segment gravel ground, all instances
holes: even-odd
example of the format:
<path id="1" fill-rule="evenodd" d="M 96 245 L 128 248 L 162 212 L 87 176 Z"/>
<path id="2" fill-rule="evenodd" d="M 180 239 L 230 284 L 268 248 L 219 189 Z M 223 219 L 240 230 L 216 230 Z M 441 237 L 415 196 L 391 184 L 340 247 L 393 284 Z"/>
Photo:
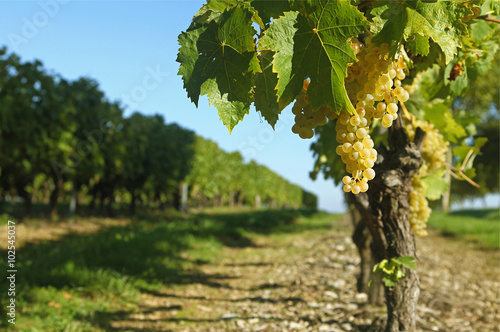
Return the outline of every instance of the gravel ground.
<path id="1" fill-rule="evenodd" d="M 256 237 L 254 246 L 241 248 L 225 248 L 214 264 L 198 265 L 194 271 L 204 276 L 199 283 L 163 289 L 157 292 L 143 293 L 140 300 L 140 305 L 134 313 L 126 313 L 111 323 L 114 329 L 120 331 L 350 331 L 367 331 L 372 321 L 384 317 L 384 308 L 366 305 L 367 296 L 356 292 L 355 281 L 359 260 L 355 247 L 350 238 L 351 227 L 349 222 L 345 220 L 334 229 L 276 236 Z M 418 239 L 418 268 L 421 290 L 418 311 L 418 331 L 500 331 L 500 252 L 481 251 L 468 244 L 439 236 L 431 232 L 429 237 Z"/>

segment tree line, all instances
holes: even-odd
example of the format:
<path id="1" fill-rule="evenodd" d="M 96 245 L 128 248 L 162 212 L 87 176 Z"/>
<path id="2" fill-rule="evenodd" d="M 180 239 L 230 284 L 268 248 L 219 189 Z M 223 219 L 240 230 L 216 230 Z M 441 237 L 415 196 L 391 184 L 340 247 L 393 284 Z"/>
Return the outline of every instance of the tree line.
<path id="1" fill-rule="evenodd" d="M 24 201 L 26 215 L 32 214 L 34 201 L 50 204 L 50 217 L 57 217 L 59 201 L 70 201 L 71 211 L 79 213 L 83 204 L 88 204 L 91 209 L 99 207 L 111 215 L 118 204 L 128 204 L 131 213 L 135 213 L 136 205 L 161 208 L 169 206 L 181 209 L 183 191 L 188 204 L 193 207 L 248 205 L 256 207 L 265 206 L 273 208 L 317 208 L 317 197 L 253 161 L 246 164 L 239 152 L 228 153 L 220 149 L 216 143 L 198 136 L 194 132 L 172 123 L 167 124 L 161 115 L 146 115 L 136 112 L 125 118 L 122 104 L 108 99 L 95 80 L 84 77 L 70 82 L 59 75 L 48 73 L 41 61 L 22 62 L 18 56 L 2 48 L 0 55 L 0 209 L 6 197 L 20 196 Z"/>

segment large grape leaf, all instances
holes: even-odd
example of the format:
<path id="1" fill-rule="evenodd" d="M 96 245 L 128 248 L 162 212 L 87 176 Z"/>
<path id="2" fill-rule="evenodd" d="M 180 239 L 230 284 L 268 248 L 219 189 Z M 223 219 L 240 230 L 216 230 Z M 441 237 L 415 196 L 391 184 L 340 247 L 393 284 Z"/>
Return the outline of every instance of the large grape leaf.
<path id="1" fill-rule="evenodd" d="M 461 46 L 461 41 L 460 37 L 467 35 L 467 26 L 459 19 L 469 14 L 470 10 L 465 6 L 459 2 L 447 0 L 425 1 L 417 0 L 419 1 L 392 1 L 387 4 L 387 9 L 379 16 L 385 25 L 375 37 L 374 41 L 391 45 L 391 56 L 395 54 L 401 44 L 407 41 L 411 42 L 416 41 L 412 46 L 417 54 L 427 54 L 429 47 L 429 38 L 439 45 L 445 55 L 446 63 L 452 60 L 457 51 Z"/>
<path id="2" fill-rule="evenodd" d="M 344 110 L 354 111 L 346 92 L 344 85 L 344 79 L 347 74 L 347 64 L 356 61 L 354 53 L 347 40 L 365 30 L 367 22 L 363 15 L 347 1 L 313 1 L 311 2 L 299 2 L 302 7 L 300 12 L 288 12 L 279 18 L 275 19 L 259 42 L 259 50 L 270 50 L 275 52 L 273 69 L 278 75 L 277 93 L 280 109 L 290 104 L 299 93 L 305 79 L 309 78 L 311 82 L 308 89 L 309 103 L 316 109 L 325 104 L 337 112 Z"/>
<path id="3" fill-rule="evenodd" d="M 249 10 L 252 12 L 252 18 L 253 22 L 257 23 L 261 28 L 264 28 L 264 23 L 260 17 L 258 11 L 253 8 L 250 3 L 239 0 L 208 0 L 207 4 L 206 6 L 218 12 L 224 12 L 226 9 L 235 7 L 240 6 Z"/>
<path id="4" fill-rule="evenodd" d="M 207 95 L 211 104 L 217 107 L 222 120 L 230 132 L 248 111 L 253 100 L 254 73 L 261 71 L 255 48 L 254 36 L 256 32 L 252 25 L 253 12 L 247 8 L 235 7 L 224 12 L 220 16 L 183 33 L 179 37 L 179 42 L 181 46 L 177 60 L 181 65 L 178 73 L 183 76 L 184 86 L 188 93 L 188 97 L 198 106 L 199 95 Z"/>
<path id="5" fill-rule="evenodd" d="M 258 13 L 261 18 L 265 24 L 271 23 L 273 19 L 276 19 L 284 14 L 284 12 L 290 11 L 290 5 L 291 1 L 262 0 L 250 0 L 251 5 Z"/>
<path id="6" fill-rule="evenodd" d="M 218 111 L 219 116 L 221 121 L 227 126 L 230 132 L 236 125 L 248 112 L 248 105 L 244 103 L 237 100 L 231 101 L 228 100 L 228 94 L 222 94 L 219 89 L 216 79 L 209 79 L 204 82 L 201 88 L 201 91 L 208 96 L 210 106 L 215 106 Z"/>
<path id="7" fill-rule="evenodd" d="M 278 118 L 280 110 L 278 105 L 276 92 L 274 89 L 278 80 L 277 74 L 272 71 L 273 60 L 274 52 L 262 52 L 258 57 L 261 65 L 261 73 L 256 73 L 254 78 L 255 86 L 255 104 L 256 110 L 261 112 L 262 115 L 273 128 Z"/>
<path id="8" fill-rule="evenodd" d="M 428 38 L 425 37 L 417 34 L 418 35 L 415 35 L 413 40 L 409 41 L 406 45 L 407 45 L 407 49 L 414 53 L 414 54 L 426 56 L 429 54 L 430 48 L 429 42 Z"/>

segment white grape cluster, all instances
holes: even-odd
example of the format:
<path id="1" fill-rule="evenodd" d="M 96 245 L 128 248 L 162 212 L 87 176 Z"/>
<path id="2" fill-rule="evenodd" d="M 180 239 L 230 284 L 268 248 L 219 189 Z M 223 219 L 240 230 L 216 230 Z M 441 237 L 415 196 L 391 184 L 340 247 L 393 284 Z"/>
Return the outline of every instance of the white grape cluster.
<path id="1" fill-rule="evenodd" d="M 388 56 L 389 50 L 389 45 L 385 43 L 377 46 L 368 39 L 366 47 L 355 39 L 352 43 L 352 47 L 357 55 L 359 61 L 351 65 L 348 69 L 348 74 L 346 78 L 346 87 L 350 100 L 357 109 L 363 108 L 369 118 L 381 119 L 382 125 L 387 128 L 391 126 L 393 121 L 397 119 L 398 115 L 398 102 L 406 102 L 409 98 L 409 92 L 404 89 L 401 82 L 406 76 L 404 70 L 407 66 L 401 54 L 397 61 L 391 61 Z"/>
<path id="2" fill-rule="evenodd" d="M 292 127 L 292 132 L 299 135 L 303 139 L 309 139 L 313 137 L 314 133 L 313 129 L 317 126 L 322 126 L 326 124 L 328 119 L 332 120 L 337 118 L 337 114 L 330 108 L 325 105 L 316 110 L 312 108 L 308 101 L 307 91 L 310 81 L 306 80 L 304 82 L 302 90 L 296 98 L 296 101 L 292 109 L 292 112 L 295 116 L 295 123 Z"/>
<path id="3" fill-rule="evenodd" d="M 404 126 L 410 139 L 413 140 L 415 135 L 416 128 L 419 127 L 427 133 L 421 151 L 424 163 L 423 164 L 419 171 L 418 176 L 422 177 L 430 174 L 441 168 L 445 165 L 445 157 L 448 151 L 449 142 L 445 141 L 443 136 L 434 125 L 426 121 L 415 119 L 413 119 Z"/>
<path id="4" fill-rule="evenodd" d="M 425 196 L 425 189 L 422 183 L 422 177 L 430 174 L 445 166 L 445 158 L 448 148 L 448 143 L 435 127 L 430 123 L 413 118 L 406 124 L 405 128 L 410 139 L 414 139 L 416 128 L 419 127 L 427 133 L 421 150 L 423 159 L 423 164 L 418 173 L 412 179 L 412 190 L 409 197 L 410 211 L 409 220 L 412 229 L 417 236 L 427 236 L 426 228 L 427 222 L 432 211 Z"/>
<path id="5" fill-rule="evenodd" d="M 398 102 L 406 102 L 409 98 L 409 93 L 401 86 L 401 82 L 405 77 L 406 64 L 401 56 L 398 61 L 391 61 L 388 56 L 389 50 L 389 44 L 374 45 L 368 38 L 366 46 L 354 39 L 351 45 L 359 61 L 348 68 L 348 74 L 345 81 L 350 102 L 356 107 L 355 114 L 351 115 L 344 111 L 340 113 L 336 126 L 338 146 L 336 151 L 346 165 L 346 170 L 352 175 L 343 177 L 344 191 L 356 194 L 367 191 L 369 186 L 367 182 L 375 177 L 375 172 L 372 168 L 377 158 L 377 152 L 374 148 L 374 143 L 369 134 L 369 127 L 373 119 L 381 119 L 381 125 L 388 129 L 398 117 Z"/>
<path id="6" fill-rule="evenodd" d="M 428 204 L 428 202 L 424 195 L 425 195 L 425 190 L 419 178 L 414 177 L 412 180 L 412 190 L 409 196 L 409 220 L 411 228 L 415 235 L 420 236 L 427 236 L 426 225 L 432 211 Z"/>
<path id="7" fill-rule="evenodd" d="M 344 184 L 343 188 L 345 192 L 356 194 L 367 191 L 369 187 L 368 182 L 375 177 L 374 165 L 377 158 L 377 152 L 374 148 L 374 143 L 369 134 L 372 119 L 379 120 L 384 128 L 389 128 L 398 116 L 398 102 L 406 102 L 410 94 L 401 86 L 401 82 L 405 77 L 406 64 L 401 55 L 397 61 L 391 61 L 388 56 L 389 50 L 389 44 L 374 45 L 369 38 L 365 46 L 357 40 L 352 40 L 351 45 L 359 61 L 349 66 L 345 83 L 350 101 L 355 107 L 355 112 L 351 114 L 344 110 L 337 115 L 333 110 L 325 106 L 315 110 L 309 105 L 307 93 L 309 81 L 305 81 L 302 90 L 298 96 L 292 110 L 295 115 L 295 123 L 291 130 L 305 139 L 314 137 L 313 129 L 317 126 L 326 124 L 328 119 L 332 120 L 337 119 L 336 128 L 338 145 L 336 151 L 346 166 L 346 170 L 350 175 L 344 176 L 342 180 Z"/>
<path id="8" fill-rule="evenodd" d="M 336 123 L 337 141 L 339 144 L 336 149 L 337 154 L 339 155 L 346 166 L 346 170 L 352 176 L 344 176 L 342 180 L 344 184 L 343 189 L 346 192 L 351 192 L 354 194 L 361 192 L 365 192 L 369 189 L 368 181 L 375 177 L 375 172 L 372 168 L 377 158 L 377 152 L 374 148 L 374 142 L 368 134 L 370 120 L 366 115 L 364 108 L 358 108 L 355 115 L 351 115 L 344 111 L 340 115 Z"/>

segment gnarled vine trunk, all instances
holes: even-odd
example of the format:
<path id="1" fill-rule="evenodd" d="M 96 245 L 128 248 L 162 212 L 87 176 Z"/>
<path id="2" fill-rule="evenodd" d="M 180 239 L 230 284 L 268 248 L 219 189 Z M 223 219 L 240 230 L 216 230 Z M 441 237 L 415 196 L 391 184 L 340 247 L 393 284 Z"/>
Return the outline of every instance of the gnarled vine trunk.
<path id="1" fill-rule="evenodd" d="M 366 290 L 366 283 L 374 263 L 378 263 L 383 259 L 389 259 L 402 256 L 416 256 L 415 238 L 409 223 L 409 194 L 412 189 L 411 182 L 412 177 L 418 172 L 423 162 L 420 151 L 420 147 L 425 137 L 425 132 L 417 128 L 414 142 L 410 141 L 405 131 L 400 117 L 389 130 L 389 147 L 381 146 L 378 161 L 374 168 L 377 174 L 376 178 L 370 182 L 370 189 L 366 194 L 350 195 L 347 202 L 359 212 L 361 221 L 355 225 L 353 239 L 358 248 L 362 260 L 360 277 L 358 281 L 358 289 L 362 291 Z M 374 284 L 372 289 L 368 291 L 370 303 L 380 302 L 381 297 L 385 292 L 385 300 L 388 311 L 385 330 L 389 332 L 400 331 L 416 331 L 416 308 L 419 295 L 419 281 L 416 271 L 404 269 L 405 277 L 399 280 L 395 287 L 386 287 L 384 292 L 380 292 L 380 285 Z M 367 248 L 368 244 L 371 250 L 369 254 Z"/>
<path id="2" fill-rule="evenodd" d="M 367 193 L 361 193 L 357 195 L 345 194 L 346 200 L 350 206 L 352 219 L 354 230 L 352 237 L 353 241 L 357 248 L 360 256 L 360 273 L 357 280 L 357 291 L 368 295 L 368 303 L 374 305 L 382 306 L 384 303 L 384 290 L 380 276 L 374 275 L 372 271 L 374 265 L 382 260 L 385 256 L 385 243 L 384 236 L 380 227 L 378 240 L 377 244 L 375 244 L 369 228 L 368 227 L 371 223 L 373 216 L 369 204 Z M 370 288 L 369 284 L 369 280 L 374 280 Z M 376 250 L 376 245 L 378 245 L 380 250 Z"/>
<path id="3" fill-rule="evenodd" d="M 409 223 L 409 195 L 412 189 L 411 180 L 420 168 L 423 162 L 420 151 L 420 147 L 425 137 L 425 132 L 417 127 L 414 143 L 410 141 L 403 126 L 400 116 L 389 130 L 389 147 L 382 146 L 379 150 L 379 161 L 374 168 L 378 176 L 372 181 L 368 194 L 369 204 L 373 219 L 369 220 L 369 227 L 374 240 L 376 255 L 380 257 L 382 253 L 387 259 L 403 256 L 416 256 L 415 238 Z M 416 307 L 420 291 L 419 286 L 419 281 L 416 271 L 404 269 L 405 277 L 399 280 L 395 287 L 385 287 L 385 295 L 388 312 L 386 332 L 401 331 L 415 331 L 416 325 Z M 384 241 L 385 253 L 381 251 L 382 240 Z M 384 239 L 380 239 L 380 230 L 382 230 Z"/>

